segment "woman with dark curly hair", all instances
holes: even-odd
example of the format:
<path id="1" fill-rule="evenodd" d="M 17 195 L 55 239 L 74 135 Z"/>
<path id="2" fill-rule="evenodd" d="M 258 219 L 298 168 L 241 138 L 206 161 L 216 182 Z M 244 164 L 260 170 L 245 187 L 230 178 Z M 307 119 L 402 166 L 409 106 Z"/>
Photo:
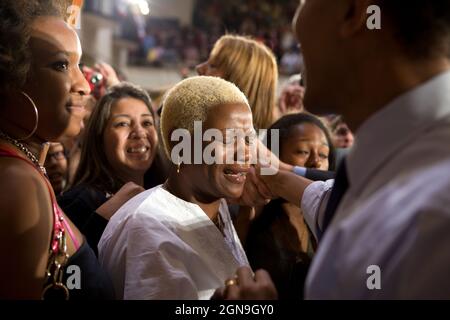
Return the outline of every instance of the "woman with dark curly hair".
<path id="1" fill-rule="evenodd" d="M 89 87 L 80 70 L 81 47 L 76 31 L 64 21 L 59 2 L 47 0 L 2 0 L 0 4 L 0 174 L 0 259 L 0 272 L 4 275 L 0 289 L 0 299 L 79 298 L 113 298 L 113 290 L 109 279 L 101 269 L 94 254 L 78 230 L 57 205 L 54 194 L 43 167 L 49 141 L 58 141 L 62 135 L 73 136 L 78 134 L 84 114 L 85 99 L 89 92 Z"/>

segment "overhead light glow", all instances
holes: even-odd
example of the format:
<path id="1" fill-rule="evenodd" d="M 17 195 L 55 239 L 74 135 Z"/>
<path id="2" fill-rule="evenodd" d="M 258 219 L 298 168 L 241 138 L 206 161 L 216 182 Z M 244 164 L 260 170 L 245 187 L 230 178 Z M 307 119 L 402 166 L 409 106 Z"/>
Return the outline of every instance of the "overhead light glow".
<path id="1" fill-rule="evenodd" d="M 142 15 L 148 15 L 150 12 L 149 4 L 148 4 L 147 0 L 127 0 L 130 4 L 137 5 Z"/>

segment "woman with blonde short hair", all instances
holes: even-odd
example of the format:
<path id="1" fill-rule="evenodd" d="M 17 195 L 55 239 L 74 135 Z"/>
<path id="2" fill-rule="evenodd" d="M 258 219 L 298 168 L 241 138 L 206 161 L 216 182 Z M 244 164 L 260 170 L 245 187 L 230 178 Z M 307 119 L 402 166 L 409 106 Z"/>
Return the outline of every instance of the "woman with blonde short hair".
<path id="1" fill-rule="evenodd" d="M 233 275 L 238 267 L 248 265 L 247 259 L 232 223 L 225 198 L 239 198 L 242 194 L 250 161 L 250 149 L 255 138 L 251 111 L 246 97 L 235 85 L 220 78 L 200 76 L 184 80 L 170 90 L 164 100 L 160 124 L 163 143 L 166 153 L 173 163 L 168 180 L 163 184 L 140 194 L 128 202 L 111 218 L 99 243 L 99 258 L 103 266 L 110 272 L 118 297 L 125 299 L 207 299 Z M 215 161 L 207 163 L 205 156 L 210 149 Z M 246 135 L 234 135 L 230 129 L 238 130 Z M 200 150 L 190 150 L 193 145 Z M 198 159 L 194 153 L 203 155 Z M 187 148 L 180 149 L 180 145 Z"/>
<path id="2" fill-rule="evenodd" d="M 267 129 L 274 121 L 276 98 L 276 92 L 278 81 L 278 68 L 275 56 L 269 48 L 262 43 L 256 41 L 249 37 L 233 35 L 223 35 L 215 44 L 207 61 L 197 66 L 198 75 L 215 76 L 220 77 L 233 83 L 241 89 L 247 97 L 252 110 L 254 126 L 258 129 Z"/>

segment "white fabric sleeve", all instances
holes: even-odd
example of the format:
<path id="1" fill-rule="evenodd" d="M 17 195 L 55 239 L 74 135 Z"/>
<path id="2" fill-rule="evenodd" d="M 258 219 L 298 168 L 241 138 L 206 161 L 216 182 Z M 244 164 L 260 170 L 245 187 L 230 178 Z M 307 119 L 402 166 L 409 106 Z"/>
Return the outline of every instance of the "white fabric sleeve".
<path id="1" fill-rule="evenodd" d="M 305 190 L 302 197 L 301 202 L 301 207 L 303 214 L 305 220 L 317 241 L 319 235 L 322 230 L 323 218 L 327 203 L 334 183 L 333 179 L 322 182 L 324 181 L 317 181 L 309 185 Z"/>

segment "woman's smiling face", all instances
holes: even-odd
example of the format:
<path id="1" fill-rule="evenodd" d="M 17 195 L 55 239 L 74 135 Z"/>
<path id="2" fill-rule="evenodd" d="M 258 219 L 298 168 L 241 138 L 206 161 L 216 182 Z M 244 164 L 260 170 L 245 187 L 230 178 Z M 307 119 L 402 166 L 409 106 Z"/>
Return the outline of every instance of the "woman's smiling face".
<path id="1" fill-rule="evenodd" d="M 158 139 L 153 117 L 147 105 L 142 101 L 135 98 L 127 97 L 116 101 L 112 106 L 103 137 L 106 157 L 112 167 L 122 179 L 128 179 L 137 175 L 144 174 L 150 167 L 156 154 L 157 149 Z"/>
<path id="2" fill-rule="evenodd" d="M 203 141 L 203 163 L 184 166 L 182 165 L 181 170 L 185 170 L 190 179 L 191 183 L 199 194 L 212 200 L 220 198 L 239 198 L 242 193 L 246 179 L 246 175 L 250 168 L 251 152 L 252 143 L 256 143 L 256 135 L 253 127 L 252 114 L 250 108 L 244 104 L 226 104 L 213 107 L 209 112 L 206 120 L 203 125 L 203 130 L 215 129 L 217 133 L 220 132 L 220 138 L 214 138 L 210 141 Z M 213 164 L 205 163 L 206 146 L 210 150 L 214 150 L 213 154 L 214 160 Z"/>
<path id="3" fill-rule="evenodd" d="M 35 102 L 39 112 L 39 123 L 36 135 L 43 140 L 55 141 L 62 136 L 75 136 L 79 133 L 84 115 L 87 96 L 91 90 L 79 67 L 82 51 L 77 33 L 61 19 L 54 17 L 40 17 L 33 22 L 30 43 L 31 59 L 31 65 L 27 80 L 23 89 Z M 30 111 L 22 113 L 28 117 L 33 117 Z M 26 128 L 28 125 L 29 119 L 23 119 Z"/>

